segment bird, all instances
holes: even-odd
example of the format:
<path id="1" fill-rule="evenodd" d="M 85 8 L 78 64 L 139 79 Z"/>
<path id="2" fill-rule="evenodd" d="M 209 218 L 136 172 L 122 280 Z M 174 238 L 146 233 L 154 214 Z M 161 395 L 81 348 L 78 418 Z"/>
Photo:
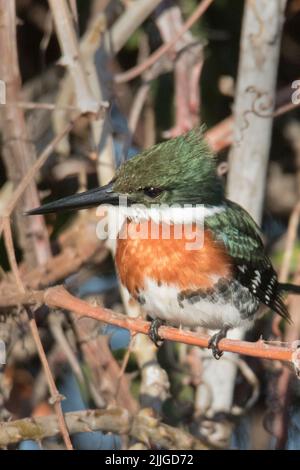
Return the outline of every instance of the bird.
<path id="1" fill-rule="evenodd" d="M 250 328 L 266 306 L 287 321 L 291 321 L 284 299 L 284 293 L 300 294 L 300 286 L 279 282 L 276 272 L 264 247 L 261 230 L 247 211 L 236 203 L 226 198 L 223 182 L 217 171 L 217 159 L 205 140 L 202 127 L 198 127 L 178 137 L 157 144 L 143 151 L 121 165 L 110 182 L 106 185 L 59 199 L 28 211 L 27 215 L 41 214 L 94 207 L 101 205 L 121 208 L 124 218 L 117 236 L 115 259 L 116 268 L 121 284 L 131 297 L 137 301 L 152 320 L 149 335 L 156 345 L 160 345 L 159 328 L 162 324 L 191 328 L 202 327 L 216 331 L 211 337 L 209 345 L 215 358 L 219 359 L 222 354 L 218 346 L 229 330 L 238 327 Z M 189 230 L 179 230 L 183 226 Z"/>

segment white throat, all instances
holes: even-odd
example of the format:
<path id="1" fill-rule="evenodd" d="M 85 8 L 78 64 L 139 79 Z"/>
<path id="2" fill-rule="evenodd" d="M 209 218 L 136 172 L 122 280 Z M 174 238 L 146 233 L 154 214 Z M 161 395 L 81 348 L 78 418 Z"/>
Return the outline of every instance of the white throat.
<path id="1" fill-rule="evenodd" d="M 174 205 L 170 206 L 165 204 L 159 205 L 153 205 L 149 208 L 143 205 L 136 204 L 128 207 L 121 206 L 117 208 L 120 217 L 124 219 L 128 219 L 138 223 L 139 222 L 151 220 L 157 224 L 162 223 L 171 224 L 180 224 L 203 223 L 205 218 L 221 212 L 225 209 L 223 206 L 212 206 L 208 207 L 203 205 L 186 205 L 183 207 Z"/>

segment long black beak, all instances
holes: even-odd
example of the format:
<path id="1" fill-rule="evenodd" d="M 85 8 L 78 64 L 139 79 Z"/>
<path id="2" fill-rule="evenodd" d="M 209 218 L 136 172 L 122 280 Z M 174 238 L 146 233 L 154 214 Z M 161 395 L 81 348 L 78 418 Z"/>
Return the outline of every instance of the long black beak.
<path id="1" fill-rule="evenodd" d="M 119 194 L 112 191 L 113 183 L 106 184 L 107 185 L 80 193 L 65 197 L 58 200 L 33 209 L 26 212 L 26 215 L 33 215 L 74 210 L 82 209 L 92 207 L 96 207 L 101 204 L 110 205 L 117 205 L 119 201 Z"/>

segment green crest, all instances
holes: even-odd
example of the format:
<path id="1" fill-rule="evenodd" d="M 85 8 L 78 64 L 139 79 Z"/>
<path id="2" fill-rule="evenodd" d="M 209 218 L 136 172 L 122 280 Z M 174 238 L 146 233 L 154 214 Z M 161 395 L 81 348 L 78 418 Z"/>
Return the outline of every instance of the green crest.
<path id="1" fill-rule="evenodd" d="M 162 143 L 144 151 L 127 162 L 118 169 L 113 185 L 113 190 L 118 193 L 128 195 L 129 202 L 150 205 L 154 203 L 165 204 L 195 204 L 218 205 L 222 203 L 224 196 L 224 191 L 222 183 L 216 172 L 216 160 L 203 137 L 203 132 L 202 128 L 196 128 L 186 134 Z"/>

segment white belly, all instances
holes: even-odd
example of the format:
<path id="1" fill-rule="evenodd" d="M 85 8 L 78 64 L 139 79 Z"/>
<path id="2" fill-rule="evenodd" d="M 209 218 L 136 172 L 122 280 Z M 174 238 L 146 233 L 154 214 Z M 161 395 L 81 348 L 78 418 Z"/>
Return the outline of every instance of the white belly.
<path id="1" fill-rule="evenodd" d="M 172 325 L 194 327 L 199 326 L 211 329 L 219 329 L 226 324 L 233 328 L 241 326 L 251 326 L 253 319 L 248 319 L 242 318 L 240 313 L 230 300 L 220 297 L 217 302 L 211 302 L 202 298 L 196 302 L 192 303 L 187 299 L 179 301 L 178 298 L 179 291 L 175 286 L 169 285 L 159 285 L 153 280 L 148 278 L 145 282 L 145 286 L 139 296 L 142 307 L 152 319 L 158 318 Z"/>

